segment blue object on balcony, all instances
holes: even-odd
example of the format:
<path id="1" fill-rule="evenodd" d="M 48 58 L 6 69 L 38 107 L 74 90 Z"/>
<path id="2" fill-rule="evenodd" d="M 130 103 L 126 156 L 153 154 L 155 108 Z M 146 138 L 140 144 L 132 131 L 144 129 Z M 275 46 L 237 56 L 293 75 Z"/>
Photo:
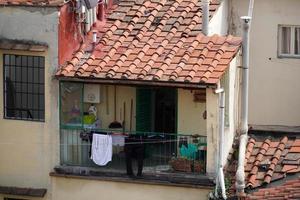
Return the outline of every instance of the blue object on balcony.
<path id="1" fill-rule="evenodd" d="M 188 144 L 187 147 L 184 145 L 181 146 L 180 151 L 180 155 L 183 157 L 190 159 L 194 159 L 196 158 L 197 146 L 193 144 Z"/>

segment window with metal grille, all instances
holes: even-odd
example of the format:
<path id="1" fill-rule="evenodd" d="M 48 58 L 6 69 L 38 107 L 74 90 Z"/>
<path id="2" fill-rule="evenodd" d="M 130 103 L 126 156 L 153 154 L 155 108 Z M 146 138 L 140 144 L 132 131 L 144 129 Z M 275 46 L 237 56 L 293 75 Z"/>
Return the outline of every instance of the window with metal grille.
<path id="1" fill-rule="evenodd" d="M 4 84 L 4 117 L 8 119 L 33 120 L 31 121 L 44 121 L 45 117 L 45 108 L 44 89 L 44 85 L 45 61 L 44 57 L 38 56 L 30 56 L 20 55 L 4 54 L 3 57 L 4 72 L 3 76 Z"/>

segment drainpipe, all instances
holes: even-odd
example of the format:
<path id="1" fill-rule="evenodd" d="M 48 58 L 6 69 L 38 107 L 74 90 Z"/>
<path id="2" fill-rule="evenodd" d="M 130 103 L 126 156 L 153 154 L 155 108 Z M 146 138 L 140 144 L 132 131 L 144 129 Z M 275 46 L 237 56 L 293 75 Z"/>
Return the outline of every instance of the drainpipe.
<path id="1" fill-rule="evenodd" d="M 240 17 L 243 21 L 243 40 L 242 44 L 243 54 L 242 83 L 241 104 L 241 117 L 240 144 L 239 149 L 238 168 L 236 174 L 236 181 L 235 186 L 236 184 L 237 195 L 240 196 L 244 194 L 245 182 L 244 162 L 245 158 L 246 146 L 248 137 L 247 132 L 248 134 L 248 92 L 249 70 L 249 37 L 251 17 L 247 16 Z"/>
<path id="2" fill-rule="evenodd" d="M 219 138 L 218 165 L 218 171 L 216 180 L 217 181 L 215 182 L 220 184 L 216 184 L 216 192 L 219 185 L 221 187 L 222 197 L 223 199 L 227 199 L 226 192 L 224 177 L 223 166 L 224 155 L 223 157 L 224 149 L 224 134 L 225 114 L 225 92 L 223 88 L 219 88 L 214 92 L 219 95 Z M 215 194 L 217 195 L 217 191 Z"/>
<path id="3" fill-rule="evenodd" d="M 204 35 L 208 35 L 209 31 L 209 10 L 210 0 L 203 0 L 202 7 L 203 5 L 202 10 L 202 31 Z"/>

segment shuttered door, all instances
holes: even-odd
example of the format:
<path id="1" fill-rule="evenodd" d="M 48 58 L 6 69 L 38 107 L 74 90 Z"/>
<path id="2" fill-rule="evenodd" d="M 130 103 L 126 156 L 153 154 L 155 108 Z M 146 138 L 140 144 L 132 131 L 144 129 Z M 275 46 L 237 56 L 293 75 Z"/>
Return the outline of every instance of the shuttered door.
<path id="1" fill-rule="evenodd" d="M 152 90 L 147 88 L 137 88 L 136 91 L 136 129 L 137 131 L 146 132 L 150 132 L 151 130 L 152 107 Z"/>

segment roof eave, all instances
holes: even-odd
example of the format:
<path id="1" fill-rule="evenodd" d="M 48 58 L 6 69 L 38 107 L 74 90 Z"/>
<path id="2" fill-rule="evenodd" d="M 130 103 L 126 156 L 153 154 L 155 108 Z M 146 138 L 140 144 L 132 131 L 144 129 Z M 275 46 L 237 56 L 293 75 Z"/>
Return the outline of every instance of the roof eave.
<path id="1" fill-rule="evenodd" d="M 81 77 L 72 77 L 58 76 L 54 76 L 59 80 L 63 81 L 82 82 L 89 83 L 110 84 L 124 85 L 135 86 L 145 86 L 166 87 L 172 87 L 190 89 L 196 89 L 213 88 L 217 88 L 217 84 L 211 83 L 200 83 L 180 82 L 160 81 L 149 81 L 141 80 L 121 79 L 113 79 L 93 78 L 89 77 L 85 78 Z"/>

